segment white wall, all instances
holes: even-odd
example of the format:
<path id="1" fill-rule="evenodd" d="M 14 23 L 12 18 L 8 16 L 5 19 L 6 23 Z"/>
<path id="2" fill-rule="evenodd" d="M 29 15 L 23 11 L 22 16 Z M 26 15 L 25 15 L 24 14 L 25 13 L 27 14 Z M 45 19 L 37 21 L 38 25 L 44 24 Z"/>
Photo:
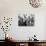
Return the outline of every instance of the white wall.
<path id="1" fill-rule="evenodd" d="M 12 34 L 13 37 L 16 37 L 17 40 L 27 40 L 29 37 L 31 37 L 35 34 L 37 35 L 37 37 L 39 40 L 45 40 L 45 35 L 46 33 L 45 33 L 45 21 L 44 20 L 45 20 L 45 16 L 44 15 L 46 15 L 46 8 L 44 8 L 45 6 L 44 7 L 40 7 L 40 8 L 34 8 L 30 6 L 29 1 L 28 0 L 0 0 L 0 15 L 1 17 L 6 16 L 7 17 L 8 16 L 8 17 L 13 17 L 13 22 L 12 22 L 12 25 L 10 31 L 9 31 L 10 34 Z M 28 14 L 28 15 L 31 14 L 31 13 L 35 15 L 35 26 L 34 27 L 18 27 L 17 23 L 19 22 L 17 20 L 18 20 L 18 14 L 21 14 L 22 15 L 22 14 Z M 1 30 L 0 35 L 2 35 L 1 32 L 3 32 Z M 0 36 L 0 39 L 2 39 L 2 36 Z M 44 34 L 45 33 L 45 34 Z"/>

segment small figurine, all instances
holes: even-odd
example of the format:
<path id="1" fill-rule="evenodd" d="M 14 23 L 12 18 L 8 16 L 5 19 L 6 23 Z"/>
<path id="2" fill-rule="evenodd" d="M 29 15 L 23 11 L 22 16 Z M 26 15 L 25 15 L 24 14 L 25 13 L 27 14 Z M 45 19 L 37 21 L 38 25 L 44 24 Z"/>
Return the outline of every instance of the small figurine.
<path id="1" fill-rule="evenodd" d="M 32 37 L 34 41 L 38 41 L 36 35 L 35 35 Z"/>

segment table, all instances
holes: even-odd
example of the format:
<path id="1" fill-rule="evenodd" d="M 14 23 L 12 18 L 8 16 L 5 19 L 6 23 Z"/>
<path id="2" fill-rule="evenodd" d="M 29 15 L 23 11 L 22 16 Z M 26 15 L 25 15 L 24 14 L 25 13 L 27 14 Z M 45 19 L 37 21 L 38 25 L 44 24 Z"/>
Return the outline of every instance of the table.
<path id="1" fill-rule="evenodd" d="M 9 42 L 9 44 L 13 44 L 17 46 L 20 46 L 20 44 L 23 44 L 23 46 L 41 46 L 39 45 L 43 46 L 41 45 L 46 46 L 46 40 L 43 40 L 35 41 L 23 40 L 9 40 L 8 44 Z"/>

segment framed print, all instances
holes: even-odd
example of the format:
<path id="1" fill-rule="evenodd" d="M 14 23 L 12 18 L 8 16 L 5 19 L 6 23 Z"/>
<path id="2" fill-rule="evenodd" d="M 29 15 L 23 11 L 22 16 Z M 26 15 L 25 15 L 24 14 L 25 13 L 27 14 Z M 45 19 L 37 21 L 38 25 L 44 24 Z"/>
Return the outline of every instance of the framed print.
<path id="1" fill-rule="evenodd" d="M 18 26 L 34 26 L 34 15 L 32 14 L 29 16 L 23 15 L 23 18 L 22 16 L 18 16 Z"/>

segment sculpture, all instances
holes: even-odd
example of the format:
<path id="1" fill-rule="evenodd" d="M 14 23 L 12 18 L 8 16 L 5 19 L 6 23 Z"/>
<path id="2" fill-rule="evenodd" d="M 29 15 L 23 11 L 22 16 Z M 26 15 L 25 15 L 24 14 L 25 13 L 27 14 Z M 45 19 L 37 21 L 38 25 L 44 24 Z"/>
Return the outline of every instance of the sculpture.
<path id="1" fill-rule="evenodd" d="M 36 8 L 40 7 L 40 6 L 42 2 L 42 0 L 29 0 L 29 4 L 34 8 Z"/>

